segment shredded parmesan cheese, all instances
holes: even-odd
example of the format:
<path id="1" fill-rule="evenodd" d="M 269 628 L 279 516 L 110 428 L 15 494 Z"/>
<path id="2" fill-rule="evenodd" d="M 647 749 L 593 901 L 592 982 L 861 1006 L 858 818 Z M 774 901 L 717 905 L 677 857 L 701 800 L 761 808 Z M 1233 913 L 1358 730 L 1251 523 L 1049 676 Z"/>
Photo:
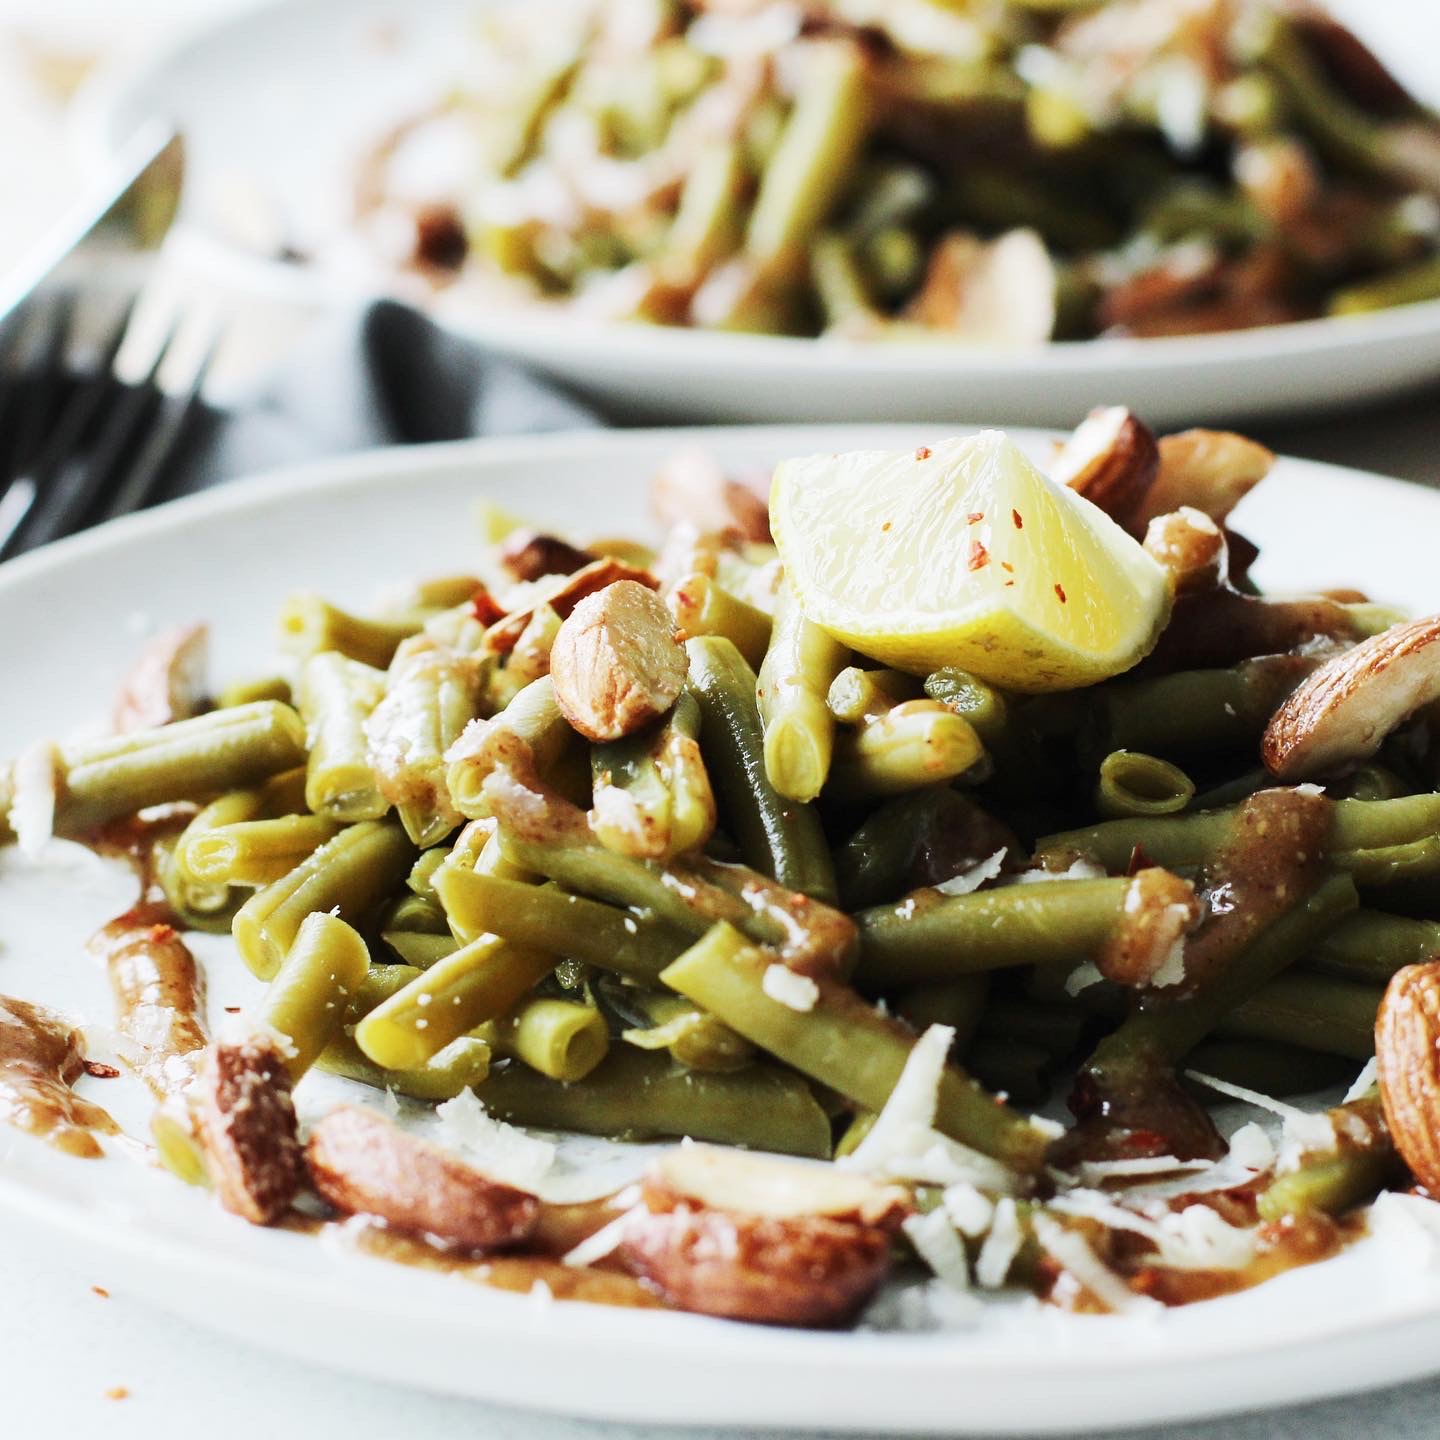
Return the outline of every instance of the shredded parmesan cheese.
<path id="1" fill-rule="evenodd" d="M 1159 1302 L 1131 1291 L 1119 1276 L 1099 1259 L 1082 1236 L 1043 1214 L 1036 1214 L 1033 1221 L 1037 1241 L 1046 1252 L 1099 1301 L 1117 1314 L 1154 1314 L 1163 1309 Z"/>
<path id="2" fill-rule="evenodd" d="M 553 1166 L 557 1152 L 554 1143 L 540 1139 L 489 1115 L 473 1091 L 466 1089 L 454 1098 L 437 1106 L 435 1112 L 442 1142 L 465 1153 L 481 1171 L 492 1178 L 533 1191 Z"/>
<path id="3" fill-rule="evenodd" d="M 1003 1286 L 1011 1264 L 1019 1251 L 1023 1238 L 1019 1223 L 1017 1207 L 1013 1199 L 1005 1197 L 996 1203 L 992 1223 L 976 1261 L 974 1278 L 983 1288 L 994 1289 Z"/>
<path id="4" fill-rule="evenodd" d="M 954 1290 L 967 1291 L 970 1285 L 970 1271 L 967 1253 L 945 1209 L 937 1209 L 923 1215 L 912 1215 L 903 1222 L 903 1231 L 920 1257 L 941 1281 Z"/>
<path id="5" fill-rule="evenodd" d="M 1064 988 L 1067 995 L 1073 997 L 1096 984 L 1101 983 L 1104 977 L 1098 967 L 1091 960 L 1082 963 L 1068 974 L 1064 983 Z"/>
<path id="6" fill-rule="evenodd" d="M 819 997 L 818 985 L 813 979 L 796 971 L 781 963 L 773 963 L 768 965 L 762 977 L 761 988 L 767 996 L 790 1009 L 802 1013 L 807 1013 L 814 1009 Z"/>
<path id="7" fill-rule="evenodd" d="M 932 1025 L 917 1040 L 890 1095 L 867 1135 L 848 1159 L 856 1168 L 863 1169 L 895 1149 L 896 1136 L 917 1127 L 928 1131 L 933 1124 L 940 1083 L 956 1032 L 951 1027 Z"/>
<path id="8" fill-rule="evenodd" d="M 947 895 L 961 895 L 974 892 L 987 882 L 1000 874 L 1008 848 L 1002 848 L 983 861 L 958 875 L 937 884 L 934 888 Z"/>
<path id="9" fill-rule="evenodd" d="M 612 1254 L 622 1243 L 627 1229 L 638 1207 L 632 1207 L 575 1246 L 562 1256 L 562 1264 L 576 1268 L 587 1267 Z"/>
<path id="10" fill-rule="evenodd" d="M 52 742 L 42 741 L 27 747 L 14 762 L 12 775 L 14 791 L 9 820 L 17 838 L 21 852 L 28 858 L 35 858 L 44 850 L 54 835 L 54 818 L 61 759 L 57 748 Z"/>
<path id="11" fill-rule="evenodd" d="M 950 1185 L 943 1193 L 943 1202 L 946 1213 L 957 1230 L 968 1238 L 978 1238 L 988 1230 L 993 1220 L 995 1209 L 993 1202 L 973 1185 L 963 1181 Z"/>
<path id="12" fill-rule="evenodd" d="M 1378 1067 L 1377 1060 L 1373 1055 L 1361 1070 L 1343 1098 L 1343 1104 L 1349 1104 L 1360 1098 L 1377 1083 Z"/>
<path id="13" fill-rule="evenodd" d="M 1224 1081 L 1198 1071 L 1188 1070 L 1187 1076 L 1219 1093 L 1269 1112 L 1282 1119 L 1285 1137 L 1302 1151 L 1331 1148 L 1336 1141 L 1333 1123 L 1327 1113 L 1306 1111 L 1253 1090 Z"/>
<path id="14" fill-rule="evenodd" d="M 1153 1156 L 1102 1161 L 1084 1162 L 1078 1167 L 1078 1175 L 1082 1182 L 1091 1184 L 1102 1183 L 1106 1180 L 1134 1176 L 1148 1176 L 1207 1169 L 1211 1162 L 1204 1160 L 1182 1160 L 1172 1156 Z"/>

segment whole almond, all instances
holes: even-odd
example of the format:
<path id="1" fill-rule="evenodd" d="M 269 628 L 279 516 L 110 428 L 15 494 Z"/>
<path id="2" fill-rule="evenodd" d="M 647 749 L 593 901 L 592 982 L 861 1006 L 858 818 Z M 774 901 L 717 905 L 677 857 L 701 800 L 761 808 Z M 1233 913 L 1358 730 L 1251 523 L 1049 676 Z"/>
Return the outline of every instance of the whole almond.
<path id="1" fill-rule="evenodd" d="M 1417 1180 L 1432 1194 L 1440 1193 L 1440 959 L 1398 970 L 1388 984 L 1377 1015 L 1375 1034 L 1379 1088 L 1386 1121 L 1395 1146 Z"/>

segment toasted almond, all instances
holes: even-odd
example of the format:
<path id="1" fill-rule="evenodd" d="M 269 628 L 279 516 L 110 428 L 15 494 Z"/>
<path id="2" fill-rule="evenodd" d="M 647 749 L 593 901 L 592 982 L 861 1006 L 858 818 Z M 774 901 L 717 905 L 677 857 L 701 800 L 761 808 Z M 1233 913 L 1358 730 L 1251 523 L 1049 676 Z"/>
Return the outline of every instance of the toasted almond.
<path id="1" fill-rule="evenodd" d="M 593 741 L 614 740 L 643 728 L 668 710 L 684 687 L 688 658 L 664 603 L 650 590 L 632 581 L 620 581 L 582 600 L 560 627 L 551 652 L 551 673 L 557 705 L 574 728 Z"/>
<path id="2" fill-rule="evenodd" d="M 377 1216 L 397 1230 L 435 1238 L 467 1251 L 488 1251 L 524 1243 L 534 1232 L 541 1206 L 535 1195 L 492 1180 L 438 1146 L 405 1133 L 381 1115 L 358 1107 L 343 1106 L 331 1111 L 311 1131 L 306 1153 L 315 1190 L 342 1212 Z"/>
<path id="3" fill-rule="evenodd" d="M 239 1042 L 218 1042 L 204 1055 L 193 1092 L 197 1129 L 217 1195 L 225 1208 L 255 1224 L 270 1224 L 289 1209 L 304 1180 L 304 1165 L 288 1072 L 275 1043 L 258 1035 Z"/>
<path id="4" fill-rule="evenodd" d="M 618 1252 L 628 1268 L 658 1288 L 668 1301 L 679 1308 L 718 1317 L 781 1325 L 827 1327 L 841 1324 L 853 1317 L 881 1284 L 890 1267 L 891 1237 L 885 1229 L 817 1215 L 784 1219 L 681 1207 L 659 1213 L 641 1209 L 629 1218 Z"/>
<path id="5" fill-rule="evenodd" d="M 507 573 L 517 582 L 535 581 L 549 575 L 569 575 L 592 563 L 595 557 L 557 537 L 523 528 L 510 534 L 499 547 L 498 560 Z"/>
<path id="6" fill-rule="evenodd" d="M 1136 521 L 1143 527 L 1154 517 L 1190 506 L 1203 512 L 1220 525 L 1234 508 L 1270 471 L 1275 461 L 1274 453 L 1258 443 L 1234 433 L 1193 428 L 1158 440 L 1159 472 L 1139 508 Z"/>
<path id="7" fill-rule="evenodd" d="M 838 1169 L 835 1165 L 799 1161 L 699 1144 L 686 1144 L 669 1150 L 653 1164 L 644 1179 L 644 1194 L 652 1210 L 668 1209 L 679 1203 L 691 1202 L 707 1209 L 731 1211 L 774 1219 L 793 1219 L 816 1216 L 895 1228 L 913 1207 L 909 1194 L 897 1185 L 882 1184 L 858 1172 Z"/>
<path id="8" fill-rule="evenodd" d="M 1415 1177 L 1431 1194 L 1440 1193 L 1440 959 L 1402 968 L 1390 979 L 1377 1014 L 1375 1032 L 1377 1072 L 1384 1114 L 1394 1144 Z"/>
<path id="9" fill-rule="evenodd" d="M 144 648 L 123 681 L 113 711 L 113 726 L 119 734 L 159 726 L 195 716 L 205 699 L 209 631 L 207 625 L 197 623 L 171 628 L 155 636 Z"/>
<path id="10" fill-rule="evenodd" d="M 1095 408 L 1061 447 L 1048 467 L 1052 478 L 1078 492 L 1126 527 L 1154 482 L 1159 470 L 1159 450 L 1153 433 L 1125 406 Z"/>
<path id="11" fill-rule="evenodd" d="M 541 587 L 542 591 L 525 607 L 507 614 L 486 632 L 486 648 L 497 653 L 507 653 L 513 649 L 540 608 L 548 604 L 563 619 L 568 617 L 581 600 L 612 584 L 626 579 L 655 590 L 658 583 L 649 572 L 607 557 L 589 563 L 551 587 Z"/>
<path id="12" fill-rule="evenodd" d="M 1096 965 L 1106 980 L 1132 987 L 1175 984 L 1184 979 L 1182 952 L 1186 935 L 1197 926 L 1204 912 L 1191 883 L 1158 866 L 1141 869 L 1130 880 L 1124 903 L 1122 920 L 1096 958 Z"/>
<path id="13" fill-rule="evenodd" d="M 1204 513 L 1186 505 L 1177 511 L 1152 518 L 1144 532 L 1144 549 L 1171 573 L 1177 594 L 1216 587 L 1227 571 L 1225 537 L 1220 527 Z"/>
<path id="14" fill-rule="evenodd" d="M 766 487 L 757 487 L 729 477 L 711 451 L 689 446 L 672 454 L 655 474 L 651 486 L 651 504 L 657 520 L 666 528 L 685 523 L 706 534 L 734 534 L 747 541 L 768 542 L 770 535 Z"/>
<path id="15" fill-rule="evenodd" d="M 1364 760 L 1378 749 L 1384 738 L 1420 708 L 1440 697 L 1440 616 L 1432 616 L 1389 629 L 1331 658 L 1304 681 L 1274 713 L 1261 740 L 1264 765 L 1280 779 L 1297 780 L 1323 775 Z"/>

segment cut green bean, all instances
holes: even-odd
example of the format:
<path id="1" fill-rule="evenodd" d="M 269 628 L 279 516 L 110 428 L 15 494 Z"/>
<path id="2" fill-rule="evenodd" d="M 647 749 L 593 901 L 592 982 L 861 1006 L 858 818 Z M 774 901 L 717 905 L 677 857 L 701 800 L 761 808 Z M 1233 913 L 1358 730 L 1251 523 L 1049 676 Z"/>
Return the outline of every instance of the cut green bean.
<path id="1" fill-rule="evenodd" d="M 460 948 L 460 942 L 447 930 L 444 935 L 401 929 L 387 928 L 381 932 L 381 940 L 408 966 L 423 970 L 428 969 L 454 953 Z"/>
<path id="2" fill-rule="evenodd" d="M 662 982 L 708 1010 L 755 1044 L 867 1109 L 881 1111 L 900 1076 L 916 1037 L 904 1026 L 883 1016 L 842 983 L 822 979 L 816 982 L 816 1000 L 809 1010 L 796 1010 L 770 996 L 763 981 L 775 956 L 752 946 L 734 928 L 720 923 L 662 974 Z M 943 1133 L 1031 1175 L 1041 1167 L 1048 1141 L 1042 1131 L 956 1070 L 946 1069 L 939 1088 L 934 1125 Z"/>
<path id="3" fill-rule="evenodd" d="M 319 653 L 331 651 L 377 669 L 386 669 L 402 641 L 419 631 L 419 625 L 408 619 L 400 622 L 357 617 L 331 604 L 313 593 L 301 592 L 288 597 L 280 617 L 280 646 L 284 652 L 304 660 Z"/>
<path id="4" fill-rule="evenodd" d="M 336 821 L 311 815 L 292 815 L 274 819 L 252 820 L 213 825 L 193 835 L 187 830 L 177 850 L 177 859 L 184 872 L 198 883 L 261 887 L 282 878 L 337 834 L 341 827 Z"/>
<path id="5" fill-rule="evenodd" d="M 622 1032 L 623 1041 L 643 1050 L 667 1049 L 677 1062 L 691 1068 L 714 1073 L 722 1073 L 744 1068 L 755 1061 L 755 1047 L 729 1027 L 681 997 L 665 992 L 654 991 L 636 994 L 629 1003 L 641 1011 L 649 1023 L 643 1027 L 632 1027 Z"/>
<path id="6" fill-rule="evenodd" d="M 461 814 L 470 818 L 486 818 L 489 812 L 483 797 L 484 784 L 500 761 L 495 742 L 500 736 L 516 738 L 531 750 L 537 771 L 544 776 L 577 737 L 564 718 L 555 701 L 552 683 L 548 676 L 536 680 L 519 692 L 501 712 L 489 721 L 472 722 L 450 752 L 446 783 L 450 796 Z"/>
<path id="7" fill-rule="evenodd" d="M 292 709 L 275 701 L 261 701 L 111 738 L 60 747 L 61 783 L 56 803 L 56 832 L 73 836 L 153 805 L 182 800 L 207 799 L 215 794 L 252 787 L 271 775 L 302 764 L 305 757 L 304 726 Z"/>
<path id="8" fill-rule="evenodd" d="M 1324 973 L 1362 984 L 1385 985 L 1395 972 L 1407 965 L 1420 963 L 1440 954 L 1440 922 L 1386 914 L 1375 910 L 1361 909 L 1346 917 L 1317 941 L 1307 957 L 1308 964 Z"/>
<path id="9" fill-rule="evenodd" d="M 1374 1055 L 1375 1017 L 1384 990 L 1322 975 L 1294 973 L 1280 976 L 1232 1008 L 1215 1026 L 1217 1036 L 1275 1042 L 1363 1061 Z"/>
<path id="10" fill-rule="evenodd" d="M 216 881 L 214 877 L 199 877 L 187 865 L 187 848 L 200 837 L 217 828 L 254 819 L 265 812 L 265 798 L 259 789 L 231 791 L 201 809 L 180 834 L 174 845 L 173 858 L 179 875 L 187 886 L 198 892 L 212 892 L 213 904 L 208 906 L 202 904 L 200 908 L 220 909 L 230 898 L 228 884 Z"/>
<path id="11" fill-rule="evenodd" d="M 351 1036 L 343 1034 L 331 1042 L 314 1063 L 316 1069 L 419 1100 L 438 1102 L 453 1099 L 468 1090 L 477 1090 L 490 1074 L 491 1052 L 488 1043 L 471 1036 L 461 1036 L 423 1065 L 409 1070 L 387 1070 L 376 1065 L 364 1055 Z"/>
<path id="12" fill-rule="evenodd" d="M 757 701 L 764 734 L 763 754 L 766 774 L 775 791 L 784 798 L 806 804 L 818 796 L 829 773 L 836 722 L 827 704 L 828 691 L 849 660 L 848 649 L 806 618 L 790 587 L 783 584 L 777 598 L 770 643 L 757 677 Z"/>
<path id="13" fill-rule="evenodd" d="M 303 669 L 300 684 L 300 712 L 306 724 L 310 750 L 306 771 L 306 807 L 316 814 L 350 822 L 381 818 L 389 808 L 389 801 L 383 796 L 369 758 L 365 725 L 385 694 L 385 673 L 329 650 L 309 657 Z"/>
<path id="14" fill-rule="evenodd" d="M 687 641 L 690 666 L 689 689 L 698 701 L 702 719 L 702 742 L 717 798 L 745 862 L 791 890 L 832 904 L 836 894 L 833 866 L 818 815 L 807 805 L 781 797 L 766 774 L 763 737 L 756 699 L 756 676 L 733 645 L 724 639 L 709 637 Z"/>
<path id="15" fill-rule="evenodd" d="M 1404 1172 L 1389 1136 L 1378 1091 L 1373 1087 L 1365 1094 L 1330 1111 L 1338 1143 L 1333 1150 L 1312 1150 L 1302 1154 L 1295 1168 L 1281 1172 L 1257 1198 L 1260 1219 L 1270 1221 L 1316 1212 L 1339 1216 L 1372 1198 L 1380 1189 Z"/>
<path id="16" fill-rule="evenodd" d="M 255 1019 L 269 1033 L 283 1037 L 287 1044 L 282 1048 L 284 1060 L 292 1081 L 300 1079 L 341 1030 L 349 1003 L 369 973 L 369 953 L 361 936 L 344 921 L 329 913 L 314 913 L 306 917 L 285 960 L 255 1011 Z"/>
<path id="17" fill-rule="evenodd" d="M 889 669 L 866 669 L 856 666 L 847 666 L 836 675 L 827 692 L 827 705 L 835 719 L 848 724 L 858 724 L 879 717 L 903 702 L 920 698 L 925 693 L 921 683 L 913 676 Z"/>
<path id="18" fill-rule="evenodd" d="M 735 595 L 710 576 L 693 574 L 678 581 L 666 598 L 677 629 L 687 637 L 713 637 L 731 642 L 752 669 L 762 664 L 771 640 L 772 622 L 767 614 Z"/>
<path id="19" fill-rule="evenodd" d="M 1096 805 L 1101 814 L 1108 819 L 1140 816 L 1145 817 L 1176 814 L 1186 809 L 1195 795 L 1196 785 L 1179 767 L 1153 756 L 1131 750 L 1115 750 L 1101 763 L 1096 790 Z"/>
<path id="20" fill-rule="evenodd" d="M 568 1000 L 543 997 L 523 1001 L 510 1015 L 485 1025 L 481 1037 L 490 1041 L 494 1052 L 517 1058 L 542 1075 L 567 1083 L 580 1082 L 604 1060 L 610 1048 L 609 1031 L 603 1016 L 594 1007 Z"/>
<path id="21" fill-rule="evenodd" d="M 1278 1098 L 1307 1094 L 1341 1083 L 1354 1075 L 1354 1066 L 1343 1058 L 1289 1045 L 1249 1040 L 1215 1039 L 1199 1044 L 1186 1059 L 1186 1079 L 1213 1100 L 1228 1101 L 1231 1097 L 1221 1092 L 1212 1092 L 1195 1076 L 1202 1075 Z"/>
<path id="22" fill-rule="evenodd" d="M 909 987 L 898 994 L 893 1003 L 895 1013 L 917 1030 L 923 1030 L 934 1024 L 944 1025 L 956 1031 L 952 1051 L 962 1056 L 975 1034 L 990 991 L 990 976 L 983 972 L 976 972 L 950 981 Z"/>
<path id="23" fill-rule="evenodd" d="M 965 773 L 984 759 L 984 748 L 971 724 L 934 701 L 918 700 L 903 703 L 854 730 L 843 731 L 837 738 L 832 777 L 832 791 L 847 798 L 870 798 L 890 796 L 949 780 Z"/>
<path id="24" fill-rule="evenodd" d="M 1440 299 L 1440 258 L 1433 258 L 1362 283 L 1345 287 L 1333 293 L 1327 306 L 1331 316 L 1363 315 L 1398 306 Z"/>
<path id="25" fill-rule="evenodd" d="M 223 709 L 249 704 L 259 701 L 275 701 L 289 705 L 293 704 L 292 687 L 287 679 L 277 676 L 267 676 L 232 683 L 222 688 L 216 696 L 216 707 Z"/>
<path id="26" fill-rule="evenodd" d="M 234 916 L 233 933 L 241 957 L 254 974 L 267 981 L 278 971 L 306 916 L 317 911 L 336 911 L 341 918 L 354 923 L 402 884 L 415 858 L 415 849 L 398 824 L 371 821 L 346 828 L 285 876 L 251 897 Z"/>

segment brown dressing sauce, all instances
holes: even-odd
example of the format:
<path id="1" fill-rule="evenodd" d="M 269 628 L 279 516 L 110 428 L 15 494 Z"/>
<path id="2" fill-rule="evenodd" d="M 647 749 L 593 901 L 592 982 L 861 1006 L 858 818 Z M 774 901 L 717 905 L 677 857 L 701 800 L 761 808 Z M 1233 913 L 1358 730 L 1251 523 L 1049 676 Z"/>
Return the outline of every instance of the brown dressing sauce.
<path id="1" fill-rule="evenodd" d="M 83 1158 L 98 1158 L 104 1154 L 95 1134 L 119 1134 L 119 1127 L 104 1109 L 76 1095 L 70 1086 L 85 1072 L 80 1033 L 52 1011 L 15 998 L 0 996 L 0 1121 L 42 1139 L 63 1152 Z"/>

